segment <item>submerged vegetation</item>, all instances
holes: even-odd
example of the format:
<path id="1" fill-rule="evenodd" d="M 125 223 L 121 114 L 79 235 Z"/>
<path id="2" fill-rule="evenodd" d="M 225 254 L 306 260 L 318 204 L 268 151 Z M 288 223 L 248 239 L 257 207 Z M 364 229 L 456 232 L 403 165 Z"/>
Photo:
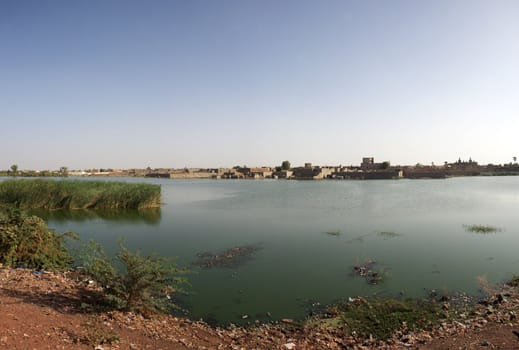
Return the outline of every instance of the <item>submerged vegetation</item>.
<path id="1" fill-rule="evenodd" d="M 44 209 L 48 210 L 65 209 L 138 209 L 160 207 L 160 197 L 161 189 L 159 185 L 118 182 L 67 180 L 62 181 L 36 179 L 24 180 L 17 179 L 0 182 L 0 205 L 17 207 L 23 209 Z"/>
<path id="2" fill-rule="evenodd" d="M 384 239 L 394 238 L 397 237 L 401 236 L 401 234 L 395 232 L 389 231 L 383 231 L 378 233 L 378 235 Z"/>
<path id="3" fill-rule="evenodd" d="M 470 232 L 483 234 L 499 232 L 501 231 L 501 229 L 497 227 L 484 225 L 464 225 L 465 229 Z"/>
<path id="4" fill-rule="evenodd" d="M 365 278 L 369 284 L 374 285 L 381 283 L 384 279 L 386 274 L 386 269 L 380 270 L 375 269 L 376 261 L 374 260 L 367 260 L 362 264 L 357 264 L 353 266 L 353 274 L 361 277 Z"/>
<path id="5" fill-rule="evenodd" d="M 324 232 L 328 235 L 333 236 L 340 236 L 342 234 L 340 230 L 336 230 L 332 231 L 328 231 Z"/>
<path id="6" fill-rule="evenodd" d="M 58 209 L 58 210 L 33 209 L 29 210 L 31 214 L 39 216 L 48 221 L 50 221 L 62 223 L 70 221 L 75 222 L 82 222 L 99 219 L 106 220 L 107 222 L 130 223 L 144 223 L 152 225 L 160 222 L 162 213 L 161 212 L 161 208 L 146 208 L 144 209 L 114 209 L 92 210 L 91 209 L 77 210 Z"/>
<path id="7" fill-rule="evenodd" d="M 251 258 L 251 257 L 257 250 L 261 248 L 259 245 L 244 245 L 230 248 L 222 252 L 210 252 L 208 251 L 199 253 L 196 255 L 200 258 L 192 264 L 203 268 L 222 267 L 226 267 L 231 268 L 236 267 Z"/>

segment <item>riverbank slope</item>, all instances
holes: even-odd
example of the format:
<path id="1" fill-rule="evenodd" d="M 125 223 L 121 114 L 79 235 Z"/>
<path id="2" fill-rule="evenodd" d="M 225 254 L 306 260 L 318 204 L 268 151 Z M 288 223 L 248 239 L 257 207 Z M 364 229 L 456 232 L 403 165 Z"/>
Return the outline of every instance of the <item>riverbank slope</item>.
<path id="1" fill-rule="evenodd" d="M 456 321 L 442 322 L 428 331 L 399 331 L 393 338 L 384 343 L 375 340 L 341 336 L 339 331 L 318 326 L 318 322 L 310 322 L 305 325 L 286 320 L 277 324 L 255 325 L 245 328 L 212 328 L 204 323 L 171 316 L 155 315 L 148 318 L 131 313 L 117 312 L 95 312 L 89 306 L 93 300 L 96 289 L 95 285 L 71 273 L 40 273 L 25 269 L 1 268 L 0 273 L 0 347 L 12 349 L 209 349 L 406 349 L 515 349 L 519 348 L 519 327 L 516 316 L 519 311 L 519 291 L 517 287 L 506 286 L 497 294 L 477 305 L 473 317 L 462 322 Z"/>

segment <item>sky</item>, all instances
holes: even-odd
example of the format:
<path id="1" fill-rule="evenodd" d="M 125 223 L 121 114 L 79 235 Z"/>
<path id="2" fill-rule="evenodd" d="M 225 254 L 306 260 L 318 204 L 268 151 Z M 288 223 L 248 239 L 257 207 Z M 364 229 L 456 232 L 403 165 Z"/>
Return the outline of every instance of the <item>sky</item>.
<path id="1" fill-rule="evenodd" d="M 367 156 L 396 165 L 452 161 L 471 158 L 482 164 L 509 163 L 519 152 L 519 1 L 440 0 L 436 1 L 286 0 L 202 0 L 61 0 L 0 0 L 0 170 L 15 164 L 21 169 L 146 168 L 212 167 L 278 165 L 285 159 L 298 166 L 306 162 L 323 165 L 358 164 Z"/>

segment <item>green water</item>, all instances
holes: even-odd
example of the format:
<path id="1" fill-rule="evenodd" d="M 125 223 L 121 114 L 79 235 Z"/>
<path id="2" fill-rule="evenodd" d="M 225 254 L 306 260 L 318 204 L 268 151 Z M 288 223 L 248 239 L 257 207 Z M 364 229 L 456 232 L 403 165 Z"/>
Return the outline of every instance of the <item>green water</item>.
<path id="1" fill-rule="evenodd" d="M 190 310 L 190 317 L 212 319 L 222 322 L 241 322 L 243 315 L 248 315 L 247 323 L 258 319 L 267 320 L 267 311 L 275 318 L 303 318 L 312 303 L 328 303 L 348 296 L 381 294 L 391 295 L 402 293 L 406 296 L 422 296 L 425 289 L 478 292 L 477 276 L 486 276 L 490 282 L 499 282 L 519 272 L 519 177 L 475 177 L 439 180 L 351 181 L 302 181 L 268 180 L 256 181 L 127 179 L 122 181 L 143 181 L 161 184 L 164 204 L 159 213 L 149 213 L 141 217 L 134 213 L 98 216 L 91 214 L 78 217 L 55 214 L 49 218 L 49 225 L 59 231 L 72 230 L 79 232 L 83 240 L 95 239 L 114 251 L 119 237 L 125 237 L 128 247 L 175 257 L 178 264 L 190 266 L 197 258 L 195 253 L 205 251 L 221 251 L 238 245 L 259 244 L 262 248 L 243 264 L 235 268 L 200 269 L 192 266 L 190 295 L 182 299 L 182 305 Z M 373 286 L 360 277 L 352 275 L 352 266 L 368 259 L 376 260 L 379 268 L 386 271 L 384 282 Z M 500 232 L 485 235 L 467 232 L 463 226 L 472 224 L 492 225 L 501 228 Z M 396 236 L 380 235 L 380 232 L 395 232 Z M 340 231 L 340 236 L 330 235 L 326 231 Z"/>

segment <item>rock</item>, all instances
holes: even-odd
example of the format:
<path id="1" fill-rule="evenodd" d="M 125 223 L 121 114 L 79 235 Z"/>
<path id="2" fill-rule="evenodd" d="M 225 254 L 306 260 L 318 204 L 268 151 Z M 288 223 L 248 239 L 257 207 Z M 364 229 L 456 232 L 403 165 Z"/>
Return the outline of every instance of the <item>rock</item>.
<path id="1" fill-rule="evenodd" d="M 249 317 L 249 316 L 245 314 L 246 315 L 244 315 L 240 318 L 244 319 L 248 319 Z"/>
<path id="2" fill-rule="evenodd" d="M 292 342 L 290 342 L 285 344 L 284 343 L 284 348 L 288 349 L 289 350 L 294 349 L 296 348 L 296 344 Z"/>
<path id="3" fill-rule="evenodd" d="M 486 346 L 484 347 L 491 345 L 486 341 L 484 341 L 479 344 L 482 346 Z"/>
<path id="4" fill-rule="evenodd" d="M 279 320 L 283 323 L 292 324 L 295 322 L 291 319 L 284 318 L 284 319 Z"/>

